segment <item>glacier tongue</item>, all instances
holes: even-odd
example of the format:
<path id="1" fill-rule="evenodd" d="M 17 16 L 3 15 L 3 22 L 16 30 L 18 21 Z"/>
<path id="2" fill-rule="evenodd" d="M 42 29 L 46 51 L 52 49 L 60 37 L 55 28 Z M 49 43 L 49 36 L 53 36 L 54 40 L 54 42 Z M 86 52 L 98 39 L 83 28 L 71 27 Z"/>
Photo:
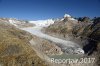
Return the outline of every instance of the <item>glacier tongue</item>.
<path id="1" fill-rule="evenodd" d="M 36 27 L 23 28 L 21 29 L 29 32 L 32 34 L 45 39 L 52 41 L 56 43 L 57 43 L 58 46 L 60 46 L 62 50 L 66 53 L 67 51 L 70 55 L 70 53 L 73 54 L 84 54 L 84 52 L 81 48 L 80 46 L 75 43 L 70 41 L 66 41 L 61 39 L 50 36 L 41 32 L 42 27 L 40 26 L 34 26 Z M 68 50 L 68 48 L 69 48 L 69 49 Z M 74 49 L 74 50 L 73 51 L 73 49 Z"/>
<path id="2" fill-rule="evenodd" d="M 47 27 L 52 24 L 54 24 L 54 20 L 50 19 L 46 19 L 48 20 L 41 20 L 33 21 L 29 21 L 29 23 L 33 23 L 37 26 L 33 27 L 27 28 L 20 28 L 23 30 L 30 32 L 30 33 L 42 38 L 55 42 L 59 45 L 61 46 L 62 50 L 66 53 L 71 53 L 80 54 L 84 54 L 84 51 L 79 47 L 80 46 L 70 41 L 66 41 L 61 39 L 50 36 L 41 32 L 41 30 L 43 27 Z M 9 22 L 13 25 L 17 27 L 17 25 L 15 24 L 19 23 L 19 21 L 15 22 L 17 21 L 15 20 L 10 19 Z M 74 20 L 74 18 L 71 18 L 70 15 L 65 14 L 65 17 L 67 17 L 71 20 Z M 21 24 L 21 23 L 20 22 L 20 24 Z"/>
<path id="3" fill-rule="evenodd" d="M 74 54 L 84 54 L 84 52 L 79 45 L 75 43 L 70 41 L 66 41 L 61 39 L 50 36 L 41 32 L 41 30 L 43 27 L 47 27 L 52 24 L 54 24 L 54 20 L 50 19 L 46 20 L 41 20 L 33 21 L 29 21 L 30 23 L 34 23 L 36 26 L 35 27 L 23 28 L 22 29 L 31 33 L 32 34 L 45 39 L 52 41 L 56 43 L 57 43 L 57 45 L 61 47 L 61 49 L 66 53 L 67 53 L 71 54 L 69 53 Z"/>

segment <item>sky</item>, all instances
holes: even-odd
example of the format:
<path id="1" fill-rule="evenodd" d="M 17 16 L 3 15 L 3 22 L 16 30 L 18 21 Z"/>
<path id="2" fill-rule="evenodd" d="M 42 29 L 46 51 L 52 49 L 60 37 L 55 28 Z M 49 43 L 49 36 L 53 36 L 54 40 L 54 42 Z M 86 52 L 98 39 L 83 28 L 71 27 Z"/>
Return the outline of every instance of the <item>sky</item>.
<path id="1" fill-rule="evenodd" d="M 54 18 L 62 18 L 65 13 L 69 14 L 74 17 L 80 17 L 87 16 L 92 18 L 93 17 L 98 16 L 96 17 L 100 16 L 100 0 L 0 0 L 0 17 L 13 18 L 23 19 L 28 20 L 40 20 Z"/>

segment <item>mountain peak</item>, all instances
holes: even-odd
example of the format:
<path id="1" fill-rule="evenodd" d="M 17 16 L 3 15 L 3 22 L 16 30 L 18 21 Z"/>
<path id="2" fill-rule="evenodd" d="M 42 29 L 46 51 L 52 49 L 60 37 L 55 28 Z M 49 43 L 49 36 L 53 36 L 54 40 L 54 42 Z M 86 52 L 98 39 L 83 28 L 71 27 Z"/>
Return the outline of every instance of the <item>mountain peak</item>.
<path id="1" fill-rule="evenodd" d="M 68 14 L 66 14 L 65 13 L 64 18 L 67 17 L 72 17 Z"/>

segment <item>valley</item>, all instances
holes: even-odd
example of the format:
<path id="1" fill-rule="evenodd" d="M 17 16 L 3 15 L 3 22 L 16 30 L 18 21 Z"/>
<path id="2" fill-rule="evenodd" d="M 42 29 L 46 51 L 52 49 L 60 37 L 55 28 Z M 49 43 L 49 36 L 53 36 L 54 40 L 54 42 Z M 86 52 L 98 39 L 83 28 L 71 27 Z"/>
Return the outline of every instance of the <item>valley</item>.
<path id="1" fill-rule="evenodd" d="M 2 40 L 1 38 L 1 42 L 3 41 L 6 43 L 3 43 L 7 45 L 3 45 L 6 47 L 2 49 L 3 46 L 2 43 L 0 44 L 1 46 L 1 51 L 0 64 L 4 66 L 6 66 L 5 64 L 12 66 L 14 65 L 15 64 L 16 66 L 18 65 L 29 66 L 31 65 L 38 66 L 42 64 L 42 66 L 74 66 L 93 66 L 97 64 L 94 64 L 98 61 L 99 63 L 98 58 L 95 62 L 95 63 L 90 63 L 92 64 L 86 63 L 80 64 L 74 63 L 68 64 L 60 63 L 53 63 L 51 62 L 52 58 L 57 59 L 75 59 L 88 58 L 88 57 L 92 58 L 97 58 L 100 56 L 93 56 L 97 53 L 99 53 L 99 51 L 92 54 L 93 55 L 88 55 L 92 52 L 94 52 L 95 51 L 91 49 L 93 48 L 93 49 L 97 48 L 96 45 L 92 47 L 87 51 L 86 48 L 95 44 L 87 44 L 90 40 L 92 41 L 95 42 L 99 36 L 98 30 L 99 26 L 98 27 L 96 26 L 100 24 L 98 23 L 94 23 L 97 25 L 95 25 L 91 23 L 79 23 L 78 20 L 77 20 L 73 18 L 69 15 L 65 14 L 65 15 L 62 19 L 56 20 L 49 19 L 47 20 L 28 21 L 23 20 L 19 20 L 11 18 L 0 18 L 0 22 L 1 28 L 0 30 L 2 31 L 1 34 L 2 35 L 4 39 Z M 87 34 L 88 35 L 92 32 L 92 30 L 96 31 L 95 30 L 93 26 L 97 27 L 97 31 L 95 34 L 97 35 L 94 37 L 90 36 L 90 39 L 86 39 L 88 38 Z M 25 59 L 23 62 L 25 64 L 20 63 L 16 63 L 17 61 L 16 57 L 17 58 L 21 56 L 21 55 L 25 55 L 23 57 L 23 59 Z M 12 62 L 11 61 L 11 65 L 9 64 L 7 59 L 2 59 L 6 57 L 13 58 L 12 60 L 15 62 Z M 86 34 L 85 35 L 84 30 L 88 29 Z M 91 28 L 89 27 L 93 27 L 91 31 L 88 31 Z M 32 59 L 27 59 L 25 58 L 32 57 Z M 8 40 L 9 40 L 11 44 L 7 43 L 6 42 L 8 42 Z M 4 49 L 5 51 L 6 52 L 2 53 Z M 88 24 L 86 25 L 84 27 L 84 24 Z M 5 40 L 5 39 L 9 39 L 6 41 Z M 3 62 L 6 61 L 7 61 L 7 63 Z M 25 53 L 27 53 L 26 54 L 22 54 Z M 92 40 L 91 39 L 94 39 L 94 40 Z M 20 54 L 15 54 L 18 53 Z M 82 35 L 82 39 L 81 37 Z M 25 56 L 27 55 L 27 57 Z M 91 26 L 88 26 L 89 25 Z M 86 28 L 87 27 L 89 28 Z M 76 29 L 77 28 L 79 29 Z M 13 42 L 14 41 L 16 42 Z M 19 41 L 21 42 L 18 42 Z M 13 65 L 12 64 L 13 63 Z"/>

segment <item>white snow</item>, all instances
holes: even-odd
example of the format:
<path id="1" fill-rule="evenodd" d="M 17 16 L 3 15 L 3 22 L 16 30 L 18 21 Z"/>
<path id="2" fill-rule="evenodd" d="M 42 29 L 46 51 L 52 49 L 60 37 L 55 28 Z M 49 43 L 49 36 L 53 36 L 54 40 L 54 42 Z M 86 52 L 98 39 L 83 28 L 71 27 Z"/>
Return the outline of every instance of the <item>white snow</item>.
<path id="1" fill-rule="evenodd" d="M 73 20 L 78 21 L 76 19 L 72 18 L 69 14 L 65 14 L 63 19 L 62 19 L 63 21 L 65 17 L 66 18 L 67 16 L 68 20 Z"/>
<path id="2" fill-rule="evenodd" d="M 11 19 L 9 20 L 10 24 L 11 24 L 17 27 L 17 25 L 15 23 L 17 22 Z"/>
<path id="3" fill-rule="evenodd" d="M 66 14 L 65 13 L 64 18 L 67 17 L 72 17 L 68 14 Z"/>
<path id="4" fill-rule="evenodd" d="M 49 20 L 40 20 L 34 21 L 30 21 L 28 22 L 33 23 L 37 26 L 45 27 L 49 26 L 49 25 L 54 23 L 55 22 L 51 19 L 47 19 Z"/>
<path id="5" fill-rule="evenodd" d="M 76 48 L 78 49 L 74 51 L 77 53 L 78 55 L 78 53 L 82 53 L 83 55 L 84 51 L 80 48 Z M 80 50 L 81 50 L 81 51 L 80 52 Z"/>

